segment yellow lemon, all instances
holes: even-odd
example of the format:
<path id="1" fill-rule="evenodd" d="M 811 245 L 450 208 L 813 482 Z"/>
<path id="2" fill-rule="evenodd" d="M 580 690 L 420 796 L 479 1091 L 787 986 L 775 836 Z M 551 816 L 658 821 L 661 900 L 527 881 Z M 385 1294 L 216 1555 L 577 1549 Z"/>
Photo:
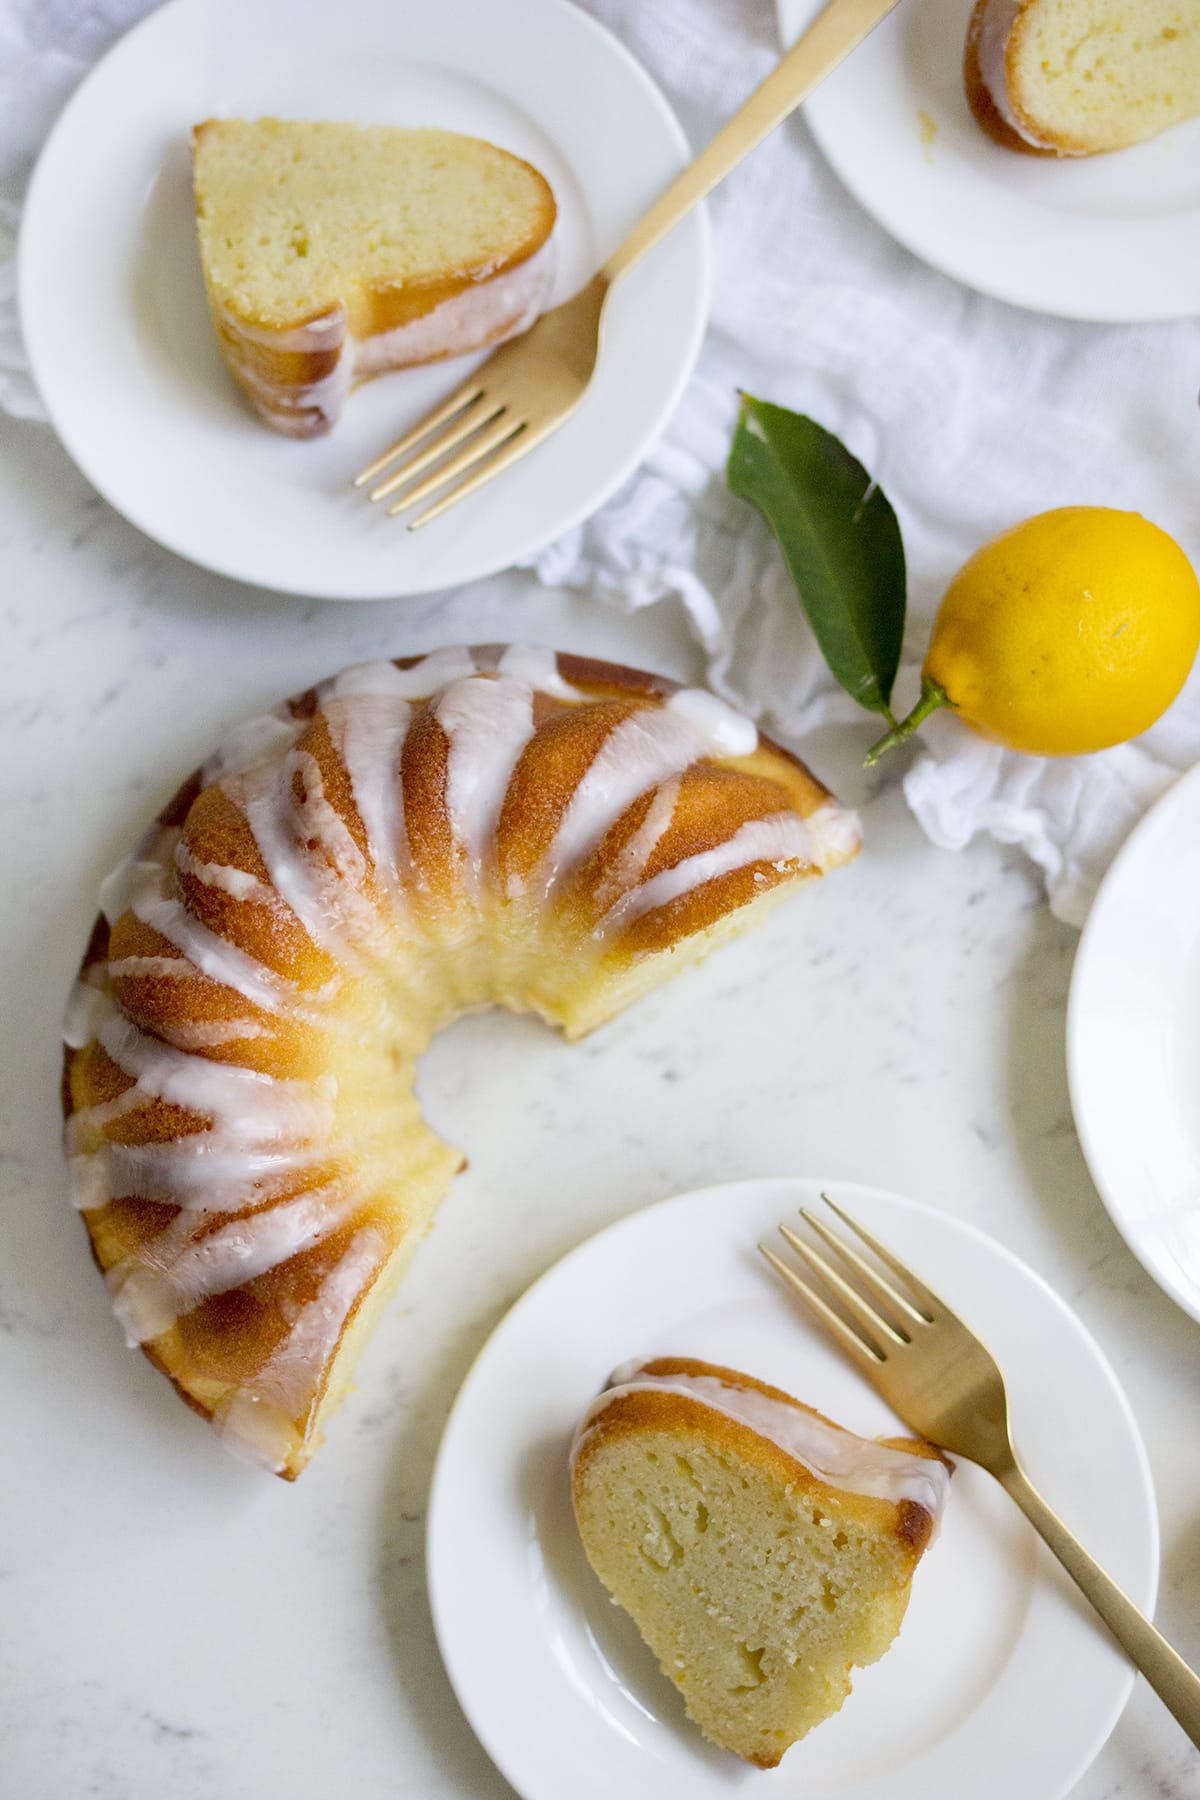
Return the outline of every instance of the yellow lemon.
<path id="1" fill-rule="evenodd" d="M 999 535 L 972 556 L 950 583 L 936 618 L 923 670 L 922 701 L 896 735 L 903 737 L 937 706 L 948 705 L 981 734 L 1010 748 L 1039 755 L 1078 755 L 1112 746 L 1145 731 L 1170 706 L 1188 676 L 1200 642 L 1200 586 L 1187 558 L 1170 536 L 1138 514 L 1099 507 L 1069 507 L 1040 514 Z"/>

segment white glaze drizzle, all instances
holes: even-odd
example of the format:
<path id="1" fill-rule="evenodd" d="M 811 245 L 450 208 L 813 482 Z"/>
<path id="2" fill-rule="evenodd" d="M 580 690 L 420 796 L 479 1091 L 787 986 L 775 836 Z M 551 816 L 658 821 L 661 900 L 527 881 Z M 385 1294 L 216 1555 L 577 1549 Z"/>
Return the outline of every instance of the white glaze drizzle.
<path id="1" fill-rule="evenodd" d="M 344 821 L 325 796 L 319 765 L 311 754 L 292 747 L 280 762 L 255 769 L 225 784 L 227 794 L 244 815 L 274 887 L 316 945 L 355 970 L 362 965 L 355 943 L 371 933 L 375 913 L 361 887 L 366 865 Z M 296 798 L 297 777 L 305 798 Z"/>
<path id="2" fill-rule="evenodd" d="M 522 681 L 505 676 L 476 675 L 449 685 L 438 701 L 434 714 L 449 740 L 445 805 L 455 840 L 463 850 L 476 888 L 493 849 L 500 812 L 517 762 L 533 735 L 533 690 Z"/>
<path id="3" fill-rule="evenodd" d="M 555 246 L 552 236 L 532 255 L 514 267 L 475 282 L 408 323 L 352 343 L 354 376 L 358 379 L 395 368 L 466 353 L 481 346 L 496 344 L 529 328 L 549 298 L 555 268 Z"/>
<path id="4" fill-rule="evenodd" d="M 497 664 L 497 672 L 522 682 L 537 691 L 565 701 L 578 702 L 588 698 L 582 691 L 565 680 L 559 670 L 557 652 L 543 646 L 525 645 L 513 645 L 505 648 Z"/>
<path id="5" fill-rule="evenodd" d="M 272 1012 L 284 1011 L 295 996 L 290 984 L 202 924 L 171 891 L 171 865 L 187 861 L 178 830 L 158 827 L 143 843 L 140 855 L 119 866 L 102 886 L 102 898 L 110 925 L 128 911 L 171 943 L 192 968 L 220 985 L 231 988 L 252 1004 Z M 198 870 L 217 867 L 192 861 Z M 244 874 L 230 869 L 229 876 Z"/>
<path id="6" fill-rule="evenodd" d="M 311 320 L 286 329 L 255 325 L 209 295 L 223 355 L 264 418 L 285 435 L 310 436 L 336 422 L 355 383 L 389 370 L 453 356 L 498 343 L 529 328 L 544 307 L 554 282 L 555 250 L 552 236 L 532 255 L 514 267 L 473 282 L 415 319 L 360 339 L 346 329 L 346 310 L 339 304 Z M 289 353 L 334 353 L 336 359 L 325 374 L 305 383 L 289 383 L 265 374 L 248 348 L 257 345 Z"/>
<path id="7" fill-rule="evenodd" d="M 126 1118 L 133 1112 L 140 1110 L 151 1096 L 135 1084 L 110 1100 L 74 1110 L 64 1124 L 64 1149 L 69 1159 L 77 1159 L 92 1146 L 90 1141 L 112 1124 Z M 100 1200 L 89 1203 L 99 1205 Z"/>
<path id="8" fill-rule="evenodd" d="M 369 689 L 350 697 L 330 697 L 324 708 L 331 739 L 350 780 L 354 802 L 366 832 L 368 851 L 377 877 L 392 891 L 394 904 L 399 898 L 397 888 L 401 869 L 408 871 L 411 865 L 404 814 L 400 759 L 412 717 L 412 701 L 391 693 Z"/>
<path id="9" fill-rule="evenodd" d="M 940 1459 L 921 1457 L 862 1438 L 817 1417 L 802 1407 L 764 1395 L 752 1387 L 731 1384 L 714 1376 L 689 1374 L 651 1374 L 637 1359 L 614 1370 L 609 1388 L 594 1401 L 580 1422 L 571 1450 L 572 1465 L 593 1428 L 615 1400 L 641 1392 L 669 1393 L 714 1410 L 747 1426 L 797 1460 L 819 1480 L 831 1486 L 897 1504 L 907 1500 L 924 1508 L 937 1525 L 948 1493 L 950 1470 Z"/>
<path id="10" fill-rule="evenodd" d="M 108 995 L 97 1030 L 97 1039 L 115 1065 L 132 1077 L 142 1093 L 211 1120 L 235 1142 L 248 1146 L 285 1145 L 325 1139 L 331 1134 L 336 1079 L 328 1074 L 311 1083 L 277 1078 L 237 1065 L 220 1063 L 181 1051 L 139 1032 Z"/>
<path id="11" fill-rule="evenodd" d="M 263 762 L 274 760 L 297 740 L 304 728 L 304 722 L 280 710 L 251 718 L 229 732 L 201 769 L 202 787 L 212 786 L 226 777 L 244 773 Z"/>
<path id="12" fill-rule="evenodd" d="M 541 882 L 548 892 L 562 875 L 585 859 L 615 822 L 643 793 L 687 769 L 693 762 L 709 756 L 747 755 L 758 740 L 754 725 L 715 697 L 695 690 L 679 690 L 662 707 L 640 708 L 610 731 L 572 797 L 545 858 Z"/>
<path id="13" fill-rule="evenodd" d="M 104 1207 L 115 1197 L 110 1177 L 107 1144 L 92 1153 L 70 1154 L 72 1139 L 72 1127 L 77 1127 L 73 1137 L 78 1141 L 81 1113 L 71 1117 L 64 1135 L 64 1148 L 67 1153 L 67 1174 L 71 1204 L 82 1213 Z"/>
<path id="14" fill-rule="evenodd" d="M 597 935 L 610 932 L 719 877 L 757 861 L 771 862 L 779 870 L 792 863 L 811 865 L 811 841 L 805 821 L 793 813 L 783 812 L 746 822 L 733 837 L 719 845 L 685 859 L 624 894 L 613 904 L 597 926 Z"/>
<path id="15" fill-rule="evenodd" d="M 189 1051 L 218 1048 L 234 1043 L 263 1037 L 269 1035 L 266 1027 L 256 1021 L 243 1018 L 231 1018 L 226 1020 L 187 1020 L 177 1019 L 162 1028 L 176 1048 Z"/>
<path id="16" fill-rule="evenodd" d="M 758 732 L 754 722 L 708 690 L 684 688 L 670 695 L 666 702 L 667 710 L 687 720 L 695 727 L 698 740 L 704 747 L 700 754 L 715 754 L 727 757 L 744 757 L 752 754 L 758 744 Z"/>
<path id="17" fill-rule="evenodd" d="M 114 1199 L 134 1196 L 171 1205 L 191 1213 L 232 1212 L 263 1203 L 289 1179 L 321 1159 L 319 1145 L 299 1143 L 283 1148 L 257 1148 L 235 1133 L 212 1129 L 166 1141 L 127 1145 L 108 1140 L 89 1152 L 81 1149 L 82 1135 L 77 1131 L 68 1145 L 68 1167 L 75 1205 L 85 1211 Z"/>
<path id="18" fill-rule="evenodd" d="M 861 846 L 861 826 L 856 812 L 832 800 L 826 800 L 808 816 L 805 821 L 810 840 L 812 861 L 822 872 L 854 857 Z"/>
<path id="19" fill-rule="evenodd" d="M 288 1261 L 332 1233 L 347 1217 L 353 1206 L 344 1189 L 326 1186 L 244 1215 L 215 1230 L 204 1232 L 202 1219 L 194 1212 L 181 1212 L 133 1258 L 114 1265 L 106 1277 L 117 1315 L 126 1332 L 130 1348 L 160 1335 L 205 1298 L 231 1290 Z"/>
<path id="20" fill-rule="evenodd" d="M 78 978 L 73 984 L 69 996 L 63 1024 L 63 1041 L 69 1049 L 80 1050 L 93 1041 L 107 1005 L 107 997 L 104 990 L 86 979 Z"/>
<path id="21" fill-rule="evenodd" d="M 597 904 L 604 909 L 638 885 L 651 856 L 672 823 L 682 781 L 678 775 L 665 781 L 654 795 L 644 819 L 615 860 L 611 870 L 598 885 L 596 893 Z"/>
<path id="22" fill-rule="evenodd" d="M 282 1408 L 248 1388 L 231 1389 L 213 1406 L 212 1421 L 226 1450 L 239 1461 L 281 1475 L 297 1442 L 297 1428 Z"/>
<path id="23" fill-rule="evenodd" d="M 343 697 L 363 693 L 390 694 L 399 698 L 414 700 L 429 698 L 452 682 L 477 672 L 475 656 L 469 647 L 447 646 L 433 651 L 409 667 L 401 669 L 391 662 L 380 661 L 350 666 L 317 691 L 321 701 L 328 695 Z"/>
<path id="24" fill-rule="evenodd" d="M 118 864 L 100 884 L 98 908 L 110 927 L 129 909 L 132 897 L 149 882 L 160 881 L 167 857 L 174 851 L 175 834 L 156 828 L 153 845 L 145 840 L 135 853 Z M 156 844 L 163 854 L 152 858 L 146 852 Z"/>
<path id="25" fill-rule="evenodd" d="M 141 865 L 148 872 L 144 885 L 131 896 L 129 912 L 173 945 L 197 971 L 222 986 L 229 987 L 251 1003 L 271 1013 L 284 1010 L 290 991 L 280 977 L 197 920 L 178 897 L 161 892 L 162 870 L 150 875 L 151 865 Z"/>
<path id="26" fill-rule="evenodd" d="M 185 958 L 156 955 L 128 955 L 120 958 L 110 960 L 107 965 L 108 976 L 112 979 L 149 977 L 163 979 L 180 979 L 194 977 L 196 973 L 194 966 Z"/>
<path id="27" fill-rule="evenodd" d="M 274 895 L 271 887 L 254 874 L 226 864 L 219 864 L 197 859 L 182 839 L 175 846 L 173 860 L 179 871 L 201 883 L 241 901 L 250 900 L 269 905 L 274 903 Z"/>
<path id="28" fill-rule="evenodd" d="M 230 1043 L 268 1035 L 267 1028 L 256 1020 L 237 1015 L 219 1019 L 174 1019 L 169 1025 L 170 1039 L 179 1050 L 214 1048 Z M 130 955 L 108 961 L 107 970 L 110 981 L 144 978 L 159 979 L 195 979 L 198 972 L 194 964 L 185 958 L 156 955 Z M 304 1009 L 298 1006 L 292 1010 L 302 1016 Z M 94 1032 L 82 1041 L 87 1043 Z"/>
<path id="29" fill-rule="evenodd" d="M 261 326 L 250 322 L 215 298 L 210 289 L 209 300 L 221 352 L 230 369 L 262 417 L 283 436 L 310 437 L 326 429 L 340 415 L 353 386 L 353 341 L 346 331 L 346 310 L 340 303 L 327 312 L 288 328 Z M 334 355 L 326 374 L 305 382 L 286 382 L 263 370 L 258 359 L 250 352 L 253 346 L 264 346 L 272 352 L 305 356 L 317 353 Z"/>
<path id="30" fill-rule="evenodd" d="M 347 1317 L 384 1256 L 387 1244 L 380 1228 L 368 1225 L 356 1234 L 345 1254 L 325 1278 L 315 1299 L 298 1310 L 286 1338 L 254 1377 L 253 1385 L 231 1394 L 214 1412 L 214 1424 L 232 1452 L 279 1473 L 297 1442 L 296 1420 L 300 1420 L 302 1433 L 312 1410 L 319 1380 L 339 1342 Z"/>
<path id="31" fill-rule="evenodd" d="M 315 1299 L 300 1307 L 288 1336 L 264 1366 L 255 1383 L 258 1391 L 276 1398 L 298 1413 L 311 1398 L 311 1374 L 324 1368 L 351 1310 L 385 1254 L 388 1244 L 381 1228 L 372 1224 L 357 1231 L 343 1256 L 325 1277 Z"/>

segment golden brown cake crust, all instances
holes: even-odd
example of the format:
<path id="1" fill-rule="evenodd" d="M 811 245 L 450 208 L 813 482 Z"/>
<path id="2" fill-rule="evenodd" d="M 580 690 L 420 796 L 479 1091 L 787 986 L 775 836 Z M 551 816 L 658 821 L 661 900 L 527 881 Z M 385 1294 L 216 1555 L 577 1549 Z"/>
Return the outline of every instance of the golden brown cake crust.
<path id="1" fill-rule="evenodd" d="M 626 1394 L 616 1393 L 580 1441 L 574 1463 L 571 1486 L 578 1502 L 582 1498 L 589 1459 L 607 1443 L 651 1429 L 685 1433 L 694 1429 L 696 1410 L 705 1402 L 665 1390 L 643 1389 Z M 814 1497 L 830 1491 L 828 1486 L 804 1463 L 748 1425 L 714 1409 L 706 1407 L 705 1432 L 712 1444 L 722 1446 L 782 1483 Z M 896 1535 L 909 1550 L 914 1568 L 933 1535 L 934 1521 L 927 1508 L 907 1499 L 898 1503 L 838 1490 L 840 1505 L 871 1529 Z M 661 1357 L 647 1361 L 630 1377 L 707 1377 L 749 1391 L 807 1414 L 836 1431 L 845 1431 L 835 1421 L 789 1394 L 742 1372 L 690 1358 Z M 952 1470 L 950 1460 L 932 1444 L 917 1438 L 891 1437 L 877 1440 L 889 1448 L 937 1462 Z"/>
<path id="2" fill-rule="evenodd" d="M 282 1015 L 194 964 L 162 928 L 125 907 L 112 921 L 98 917 L 82 962 L 80 992 L 114 1006 L 117 1028 L 241 1079 L 312 1085 L 343 1055 L 344 1026 L 323 1011 L 323 997 L 340 983 L 356 1006 L 356 985 L 279 896 L 238 794 L 241 777 L 207 780 L 198 772 L 186 780 L 158 814 L 158 836 L 171 846 L 168 889 L 201 941 L 224 945 L 301 1004 Z M 206 1294 L 141 1344 L 194 1410 L 211 1417 L 286 1342 L 292 1321 L 316 1300 L 349 1244 L 369 1234 L 379 1292 L 394 1282 L 424 1227 L 425 1201 L 413 1211 L 394 1185 L 359 1196 L 343 1224 L 236 1287 Z M 545 917 L 553 951 L 532 964 L 538 979 L 576 944 L 595 945 L 615 997 L 573 1023 L 556 991 L 499 990 L 473 1002 L 456 993 L 437 1001 L 402 1054 L 410 1060 L 463 1002 L 529 1005 L 574 1034 L 626 1003 L 620 983 L 649 952 L 685 948 L 744 904 L 821 870 L 797 859 L 763 858 L 724 870 L 634 917 L 608 940 L 597 936 L 645 810 L 640 800 L 614 821 L 596 847 L 562 877 L 560 894 Z M 553 677 L 582 696 L 572 701 L 533 687 L 533 735 L 512 774 L 496 830 L 497 872 L 506 894 L 516 893 L 547 846 L 599 744 L 590 722 L 661 711 L 680 684 L 633 669 L 564 654 L 552 659 Z M 743 822 L 782 816 L 808 822 L 819 810 L 847 817 L 798 759 L 760 736 L 752 755 L 699 759 L 677 776 L 670 820 L 639 866 L 642 882 L 729 841 Z M 77 1164 L 118 1154 L 134 1160 L 152 1146 L 200 1145 L 214 1121 L 178 1087 L 123 1111 L 121 1101 L 138 1083 L 101 1045 L 94 1031 L 64 1053 L 63 1101 Z M 419 880 L 408 894 L 415 926 L 453 943 L 474 902 L 465 900 L 462 854 L 448 828 L 449 739 L 433 713 L 441 688 L 435 681 L 429 701 L 415 701 L 401 756 L 402 806 Z M 245 1214 L 207 1203 L 184 1219 L 170 1192 L 152 1186 L 81 1204 L 97 1266 L 115 1276 L 150 1255 L 167 1227 L 189 1225 L 188 1255 L 202 1260 L 207 1243 Z M 330 731 L 327 690 L 308 689 L 282 706 L 276 716 L 301 728 L 296 749 L 363 870 L 360 894 L 370 910 L 386 905 L 349 774 Z M 341 1138 L 316 1141 L 300 1167 L 255 1178 L 254 1208 L 353 1192 L 360 1165 Z M 292 1479 L 320 1440 L 319 1420 L 345 1379 L 340 1345 L 356 1326 L 357 1299 L 344 1320 L 339 1347 L 294 1423 L 297 1444 L 279 1472 Z M 432 1205 L 462 1159 L 418 1122 L 412 1128 Z M 462 657 L 483 679 L 497 672 L 505 646 L 437 653 Z M 848 835 L 830 850 L 828 867 L 853 855 L 857 840 Z M 393 669 L 411 671 L 427 658 L 394 658 Z M 396 1080 L 385 1048 L 380 1080 Z"/>
<path id="3" fill-rule="evenodd" d="M 1003 147 L 1029 156 L 1052 157 L 1064 153 L 1056 148 L 1033 143 L 1013 128 L 999 111 L 982 77 L 979 61 L 979 40 L 989 0 L 976 0 L 969 24 L 964 51 L 963 77 L 966 96 L 973 116 L 987 135 Z"/>

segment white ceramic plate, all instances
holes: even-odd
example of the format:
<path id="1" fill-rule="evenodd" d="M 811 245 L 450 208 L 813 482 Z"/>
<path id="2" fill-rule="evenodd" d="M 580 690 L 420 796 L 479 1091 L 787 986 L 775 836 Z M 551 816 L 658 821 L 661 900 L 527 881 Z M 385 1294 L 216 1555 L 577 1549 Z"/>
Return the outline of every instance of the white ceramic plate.
<path id="1" fill-rule="evenodd" d="M 651 254 L 614 295 L 599 371 L 584 405 L 552 442 L 431 529 L 412 534 L 349 490 L 352 475 L 457 384 L 478 358 L 396 373 L 364 386 L 328 438 L 298 444 L 277 436 L 253 417 L 221 364 L 208 319 L 193 225 L 189 167 L 189 128 L 210 114 L 279 115 L 446 127 L 484 136 L 535 162 L 550 180 L 559 203 L 557 299 L 570 297 L 689 157 L 684 134 L 659 91 L 615 39 L 567 0 L 351 0 L 173 0 L 122 40 L 73 96 L 42 153 L 29 194 L 19 248 L 21 321 L 37 384 L 65 446 L 103 496 L 145 532 L 192 561 L 250 583 L 323 598 L 376 599 L 449 587 L 512 565 L 592 512 L 633 469 L 669 415 L 694 362 L 707 313 L 708 227 L 697 213 Z"/>
<path id="2" fill-rule="evenodd" d="M 428 1567 L 433 1613 L 446 1666 L 465 1711 L 502 1773 L 527 1800 L 711 1800 L 736 1794 L 830 1800 L 1059 1800 L 1100 1749 L 1130 1690 L 1133 1675 L 997 1484 L 967 1463 L 957 1469 L 941 1537 L 920 1567 L 902 1636 L 881 1664 L 857 1673 L 847 1706 L 764 1774 L 705 1744 L 628 1620 L 610 1604 L 584 1559 L 571 1516 L 566 1457 L 575 1423 L 612 1368 L 631 1355 L 685 1353 L 741 1368 L 778 1384 L 867 1435 L 897 1429 L 885 1406 L 804 1318 L 754 1248 L 802 1204 L 818 1204 L 819 1182 L 781 1179 L 734 1184 L 673 1199 L 616 1224 L 564 1259 L 526 1293 L 496 1330 L 469 1374 L 445 1429 L 431 1496 Z M 1146 1456 L 1126 1401 L 1094 1341 L 1043 1281 L 991 1240 L 946 1216 L 882 1191 L 837 1183 L 829 1189 L 951 1301 L 995 1349 L 1009 1377 L 1019 1448 L 1048 1498 L 1142 1607 L 1153 1606 L 1158 1564 L 1157 1519 Z"/>
<path id="3" fill-rule="evenodd" d="M 1200 771 L 1197 766 L 1168 790 L 1132 833 L 1105 877 L 1084 929 L 1073 970 L 1068 1011 L 1068 1066 L 1073 1109 L 1080 1140 L 1095 1183 L 1119 1231 L 1153 1279 L 1190 1314 L 1200 1321 L 1200 906 Z"/>
<path id="4" fill-rule="evenodd" d="M 994 144 L 973 121 L 964 95 L 961 66 L 972 0 L 906 0 L 808 101 L 805 114 L 827 159 L 865 210 L 898 241 L 931 265 L 986 294 L 1043 312 L 1094 322 L 1152 320 L 1195 315 L 1200 305 L 1200 118 L 1179 126 L 1153 142 L 1111 155 L 1060 161 L 1019 155 Z M 818 0 L 777 0 L 781 37 L 789 45 L 819 8 Z"/>

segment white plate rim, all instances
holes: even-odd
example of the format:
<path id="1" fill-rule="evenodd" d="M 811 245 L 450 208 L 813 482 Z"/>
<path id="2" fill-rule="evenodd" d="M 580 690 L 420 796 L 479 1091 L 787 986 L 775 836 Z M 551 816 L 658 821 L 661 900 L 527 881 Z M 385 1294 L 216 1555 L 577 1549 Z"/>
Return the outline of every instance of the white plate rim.
<path id="1" fill-rule="evenodd" d="M 674 366 L 654 412 L 613 461 L 604 479 L 555 518 L 550 529 L 538 528 L 507 545 L 503 557 L 483 555 L 443 580 L 411 580 L 391 573 L 339 588 L 335 580 L 310 578 L 296 561 L 285 575 L 273 575 L 204 540 L 203 532 L 159 519 L 141 503 L 137 491 L 111 479 L 103 463 L 102 449 L 81 426 L 72 398 L 55 380 L 55 346 L 42 335 L 38 314 L 45 237 L 53 232 L 53 186 L 77 114 L 144 34 L 159 33 L 190 13 L 203 14 L 207 0 L 169 0 L 128 29 L 86 73 L 55 118 L 35 163 L 22 211 L 17 248 L 17 305 L 20 327 L 34 382 L 52 426 L 71 459 L 104 500 L 146 536 L 187 561 L 232 580 L 290 598 L 348 601 L 385 600 L 441 591 L 514 568 L 591 516 L 631 475 L 664 429 L 691 375 L 707 325 L 711 288 L 711 241 L 707 209 L 702 203 L 674 232 L 678 253 L 690 260 L 689 292 L 694 303 L 668 341 Z M 693 153 L 680 121 L 653 77 L 613 32 L 571 0 L 535 0 L 540 9 L 569 17 L 594 46 L 618 65 L 655 114 L 680 168 Z M 396 541 L 395 527 L 379 519 L 384 541 Z M 458 0 L 443 0 L 443 10 Z"/>
<path id="2" fill-rule="evenodd" d="M 1099 885 L 1080 936 L 1069 986 L 1066 1019 L 1066 1052 L 1069 1094 L 1076 1130 L 1087 1166 L 1106 1211 L 1125 1244 L 1155 1284 L 1189 1315 L 1200 1323 L 1200 1280 L 1191 1292 L 1174 1278 L 1169 1268 L 1157 1262 L 1127 1210 L 1117 1184 L 1110 1178 L 1106 1157 L 1093 1125 L 1088 1058 L 1084 1047 L 1088 1021 L 1096 1002 L 1091 988 L 1098 951 L 1111 928 L 1112 913 L 1121 904 L 1130 881 L 1138 882 L 1142 860 L 1177 813 L 1200 809 L 1200 767 L 1198 763 L 1173 782 L 1136 824 L 1117 853 Z"/>
<path id="3" fill-rule="evenodd" d="M 1200 312 L 1200 273 L 1180 255 L 1175 281 L 1166 283 L 1144 270 L 1145 233 L 1136 231 L 1122 245 L 1122 220 L 1102 219 L 1082 238 L 1111 263 L 1108 280 L 1097 280 L 1090 265 L 1076 277 L 1066 255 L 1054 262 L 1054 234 L 1046 239 L 1051 252 L 1048 280 L 1039 279 L 1038 268 L 1006 268 L 1003 251 L 1013 238 L 1007 229 L 995 255 L 980 257 L 969 232 L 962 243 L 946 227 L 936 191 L 924 206 L 898 207 L 876 172 L 887 160 L 887 143 L 880 144 L 880 154 L 871 164 L 856 157 L 864 116 L 879 116 L 878 110 L 853 103 L 857 86 L 874 53 L 870 38 L 805 104 L 805 118 L 826 161 L 859 205 L 881 228 L 924 263 L 975 291 L 1021 309 L 1081 322 L 1100 324 L 1143 323 L 1188 319 Z M 994 143 L 972 122 L 969 159 L 954 159 L 952 168 L 968 168 L 992 157 L 1001 176 L 1030 168 L 1090 170 L 1122 158 L 1156 155 L 1155 142 L 1101 157 L 1054 160 L 1025 158 Z M 774 0 L 781 43 L 789 45 L 815 8 L 806 0 Z M 1166 246 L 1172 232 L 1181 237 L 1180 218 L 1196 223 L 1196 207 L 1190 206 L 1186 214 L 1166 213 L 1152 238 Z M 898 8 L 871 34 L 887 45 L 893 43 L 903 10 Z M 955 41 L 956 66 L 961 63 L 966 24 L 965 14 Z M 1034 205 L 1022 210 L 1032 231 L 1043 224 Z M 990 192 L 982 180 L 975 185 L 980 206 L 987 212 Z M 1198 136 L 1200 121 L 1192 119 L 1174 128 Z M 960 78 L 958 98 L 967 111 Z M 897 140 L 892 151 L 909 149 Z M 911 7 L 930 0 L 908 0 Z"/>
<path id="4" fill-rule="evenodd" d="M 526 1313 L 534 1309 L 545 1291 L 587 1258 L 597 1245 L 645 1227 L 647 1221 L 695 1203 L 727 1203 L 749 1191 L 792 1194 L 796 1201 L 814 1202 L 820 1191 L 832 1191 L 852 1211 L 873 1199 L 931 1217 L 990 1256 L 999 1257 L 1037 1288 L 1059 1318 L 1077 1334 L 1125 1425 L 1144 1512 L 1145 1591 L 1139 1594 L 1137 1582 L 1127 1580 L 1126 1588 L 1152 1617 L 1159 1578 L 1160 1532 L 1152 1472 L 1145 1447 L 1127 1396 L 1106 1356 L 1080 1318 L 1037 1271 L 975 1225 L 903 1195 L 871 1185 L 838 1179 L 780 1176 L 728 1182 L 672 1196 L 610 1224 L 562 1256 L 520 1295 L 491 1331 L 463 1381 L 445 1423 L 435 1463 L 426 1528 L 426 1569 L 431 1611 L 444 1666 L 461 1708 L 498 1770 L 525 1800 L 559 1800 L 548 1787 L 524 1787 L 522 1771 L 476 1708 L 472 1691 L 460 1678 L 447 1619 L 448 1557 L 444 1556 L 438 1535 L 444 1496 L 454 1477 L 450 1466 L 462 1417 L 470 1405 L 474 1384 L 509 1336 L 520 1331 Z M 1109 1705 L 1067 1779 L 1052 1791 L 1027 1796 L 1027 1800 L 1066 1800 L 1111 1734 L 1132 1690 L 1135 1672 L 1129 1664 L 1114 1682 Z"/>

